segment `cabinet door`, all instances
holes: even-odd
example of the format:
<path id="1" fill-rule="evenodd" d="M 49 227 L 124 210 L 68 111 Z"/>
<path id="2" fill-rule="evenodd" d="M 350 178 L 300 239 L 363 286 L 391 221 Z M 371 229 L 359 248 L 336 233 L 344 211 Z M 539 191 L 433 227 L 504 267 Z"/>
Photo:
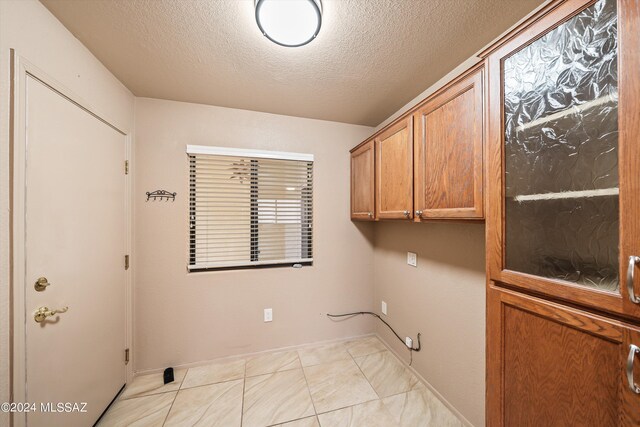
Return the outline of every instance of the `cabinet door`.
<path id="1" fill-rule="evenodd" d="M 564 2 L 492 53 L 489 58 L 490 94 L 487 241 L 489 275 L 492 279 L 582 305 L 640 320 L 640 298 L 633 298 L 640 288 L 628 279 L 640 273 L 635 256 L 640 255 L 640 126 L 637 118 L 640 114 L 640 86 L 638 82 L 640 1 L 574 0 Z"/>
<path id="2" fill-rule="evenodd" d="M 413 219 L 413 134 L 412 117 L 408 117 L 406 120 L 402 120 L 379 135 L 376 139 L 376 215 L 378 219 Z"/>
<path id="3" fill-rule="evenodd" d="M 375 163 L 374 148 L 374 141 L 372 140 L 360 146 L 351 153 L 351 218 L 357 220 L 374 220 L 375 201 L 374 186 Z"/>
<path id="4" fill-rule="evenodd" d="M 415 185 L 415 205 L 422 218 L 456 218 L 483 219 L 483 143 L 484 139 L 483 112 L 483 70 L 479 69 L 451 86 L 429 101 L 415 113 L 415 168 L 416 172 Z"/>
<path id="5" fill-rule="evenodd" d="M 640 357 L 636 357 L 633 346 L 640 346 L 640 330 L 620 322 L 610 320 L 575 309 L 491 286 L 488 291 L 487 370 L 487 425 L 492 427 L 505 426 L 563 426 L 640 426 L 640 395 L 633 391 L 629 376 L 635 376 L 635 383 L 640 382 Z"/>

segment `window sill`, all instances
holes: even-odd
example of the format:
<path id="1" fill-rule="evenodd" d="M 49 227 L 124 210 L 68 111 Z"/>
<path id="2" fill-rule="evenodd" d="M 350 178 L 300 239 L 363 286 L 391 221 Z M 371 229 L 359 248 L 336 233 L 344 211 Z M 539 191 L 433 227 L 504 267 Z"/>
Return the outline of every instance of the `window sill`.
<path id="1" fill-rule="evenodd" d="M 294 263 L 296 264 L 288 263 L 273 263 L 269 264 L 247 265 L 239 266 L 217 267 L 206 267 L 198 268 L 188 267 L 188 273 L 195 273 L 210 272 L 221 271 L 244 270 L 262 269 L 283 268 L 294 268 L 296 269 L 304 267 L 313 266 L 313 261 L 306 261 L 308 262 Z M 301 267 L 294 267 L 294 265 L 298 265 Z"/>

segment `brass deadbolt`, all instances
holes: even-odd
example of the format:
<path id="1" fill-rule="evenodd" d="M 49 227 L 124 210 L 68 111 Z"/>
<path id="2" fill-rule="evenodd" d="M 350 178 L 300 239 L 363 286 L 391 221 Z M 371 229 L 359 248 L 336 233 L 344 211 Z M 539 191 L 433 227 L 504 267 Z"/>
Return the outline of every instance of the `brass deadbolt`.
<path id="1" fill-rule="evenodd" d="M 34 286 L 35 290 L 39 292 L 42 292 L 46 290 L 46 287 L 50 285 L 46 277 L 41 277 L 35 282 Z"/>

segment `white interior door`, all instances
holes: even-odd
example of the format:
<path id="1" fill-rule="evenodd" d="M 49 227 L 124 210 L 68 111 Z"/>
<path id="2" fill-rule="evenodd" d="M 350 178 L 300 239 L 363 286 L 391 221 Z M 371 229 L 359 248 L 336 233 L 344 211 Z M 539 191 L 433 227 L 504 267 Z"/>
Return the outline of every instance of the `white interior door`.
<path id="1" fill-rule="evenodd" d="M 96 117 L 29 75 L 26 79 L 26 278 L 25 294 L 26 312 L 26 402 L 36 402 L 38 410 L 27 415 L 27 425 L 31 427 L 50 426 L 84 427 L 92 425 L 125 383 L 125 301 L 126 279 L 124 265 L 126 237 L 125 190 L 124 162 L 126 150 L 126 137 Z M 86 402 L 86 412 L 62 413 L 45 413 L 41 411 L 40 403 Z M 52 310 L 67 307 L 69 311 L 47 317 L 43 322 L 36 322 L 33 315 L 41 306 Z M 34 285 L 40 277 L 46 278 L 49 284 L 43 291 L 37 291 Z"/>

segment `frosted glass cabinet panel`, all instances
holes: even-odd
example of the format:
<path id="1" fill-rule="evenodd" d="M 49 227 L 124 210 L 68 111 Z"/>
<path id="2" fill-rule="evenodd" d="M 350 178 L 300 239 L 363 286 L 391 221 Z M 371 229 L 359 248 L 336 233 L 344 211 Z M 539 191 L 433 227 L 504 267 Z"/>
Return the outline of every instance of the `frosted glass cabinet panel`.
<path id="1" fill-rule="evenodd" d="M 584 286 L 619 293 L 618 78 L 617 65 L 618 53 L 616 0 L 600 0 L 551 31 L 503 60 L 505 223 L 505 267 L 509 270 L 568 281 Z"/>

